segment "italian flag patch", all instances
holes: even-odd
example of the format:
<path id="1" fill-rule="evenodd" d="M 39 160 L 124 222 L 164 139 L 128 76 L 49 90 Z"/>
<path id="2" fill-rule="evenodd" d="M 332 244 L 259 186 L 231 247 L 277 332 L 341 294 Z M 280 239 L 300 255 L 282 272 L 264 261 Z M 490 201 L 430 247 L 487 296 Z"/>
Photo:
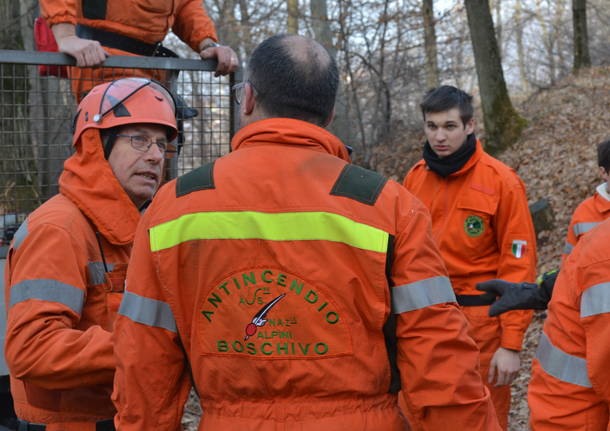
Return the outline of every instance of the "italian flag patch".
<path id="1" fill-rule="evenodd" d="M 525 255 L 527 243 L 527 241 L 521 240 L 513 240 L 512 245 L 512 254 L 518 259 Z"/>

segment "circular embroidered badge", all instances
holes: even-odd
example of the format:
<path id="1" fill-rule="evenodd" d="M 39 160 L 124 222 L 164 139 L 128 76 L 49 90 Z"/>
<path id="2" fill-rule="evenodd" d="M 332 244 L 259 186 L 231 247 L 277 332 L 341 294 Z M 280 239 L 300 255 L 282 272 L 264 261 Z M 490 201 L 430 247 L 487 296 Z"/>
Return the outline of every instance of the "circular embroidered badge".
<path id="1" fill-rule="evenodd" d="M 481 217 L 474 215 L 469 215 L 466 219 L 464 223 L 464 230 L 468 236 L 473 237 L 478 237 L 484 232 L 485 228 L 484 223 Z"/>

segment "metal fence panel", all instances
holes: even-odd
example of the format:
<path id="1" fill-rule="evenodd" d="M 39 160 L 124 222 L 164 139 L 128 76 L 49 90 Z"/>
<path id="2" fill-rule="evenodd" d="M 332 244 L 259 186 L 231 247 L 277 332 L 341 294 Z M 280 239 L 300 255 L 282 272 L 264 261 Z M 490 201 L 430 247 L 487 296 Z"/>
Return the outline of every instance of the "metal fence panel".
<path id="1" fill-rule="evenodd" d="M 73 64 L 74 60 L 66 54 L 0 50 L 0 247 L 5 245 L 12 230 L 34 209 L 57 192 L 57 181 L 65 159 L 72 153 L 71 130 L 76 103 L 71 91 L 71 79 L 41 74 L 41 66 L 48 68 Z M 166 74 L 177 74 L 171 85 L 176 93 L 182 97 L 190 107 L 197 109 L 198 117 L 184 122 L 184 146 L 180 157 L 174 160 L 168 170 L 168 177 L 180 175 L 202 164 L 215 159 L 229 151 L 230 141 L 235 129 L 235 112 L 230 90 L 236 76 L 214 77 L 215 62 L 172 58 L 112 56 L 103 64 L 104 80 L 130 75 L 138 69 L 159 70 Z"/>

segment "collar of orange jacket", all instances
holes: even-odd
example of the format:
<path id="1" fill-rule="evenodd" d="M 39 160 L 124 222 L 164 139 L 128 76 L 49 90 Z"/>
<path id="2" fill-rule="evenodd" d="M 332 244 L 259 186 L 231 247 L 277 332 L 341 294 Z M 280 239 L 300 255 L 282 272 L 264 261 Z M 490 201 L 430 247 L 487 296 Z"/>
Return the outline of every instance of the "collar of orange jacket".
<path id="1" fill-rule="evenodd" d="M 132 242 L 137 224 L 140 218 L 140 213 L 120 184 L 114 174 L 108 162 L 104 157 L 102 144 L 99 131 L 95 129 L 89 129 L 84 131 L 79 140 L 75 143 L 76 152 L 66 160 L 59 182 L 60 193 L 67 197 L 76 204 L 79 208 L 93 223 L 98 231 L 111 243 L 117 245 L 124 245 Z"/>
<path id="2" fill-rule="evenodd" d="M 476 139 L 476 147 L 475 151 L 468 161 L 464 165 L 461 169 L 449 175 L 449 177 L 454 177 L 459 176 L 467 172 L 476 165 L 476 164 L 481 158 L 484 152 L 482 145 L 479 139 Z"/>
<path id="3" fill-rule="evenodd" d="M 272 118 L 255 122 L 241 129 L 233 138 L 231 144 L 234 151 L 245 146 L 249 147 L 253 146 L 275 144 L 297 145 L 301 147 L 305 147 L 315 151 L 326 152 L 349 162 L 350 158 L 346 147 L 338 138 L 326 130 L 311 123 L 293 119 L 285 118 Z"/>

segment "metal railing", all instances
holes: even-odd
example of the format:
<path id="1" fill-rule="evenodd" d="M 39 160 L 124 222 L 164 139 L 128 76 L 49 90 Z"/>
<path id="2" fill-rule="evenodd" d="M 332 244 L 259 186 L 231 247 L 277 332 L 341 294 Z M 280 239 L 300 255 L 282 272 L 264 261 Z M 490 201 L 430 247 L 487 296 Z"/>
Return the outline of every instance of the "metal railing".
<path id="1" fill-rule="evenodd" d="M 0 247 L 6 230 L 10 236 L 10 227 L 19 224 L 33 209 L 58 192 L 57 181 L 65 160 L 73 151 L 71 144 L 71 127 L 76 105 L 71 89 L 74 79 L 57 77 L 42 73 L 41 68 L 57 67 L 74 65 L 74 59 L 66 54 L 28 51 L 0 50 Z M 230 89 L 236 79 L 235 75 L 224 77 L 213 77 L 216 61 L 153 57 L 111 56 L 103 63 L 104 81 L 135 74 L 139 69 L 174 77 L 171 81 L 164 81 L 191 107 L 198 111 L 197 117 L 184 121 L 183 146 L 180 157 L 174 160 L 168 171 L 169 177 L 174 177 L 227 153 L 230 148 L 230 140 L 236 129 L 236 115 Z"/>

